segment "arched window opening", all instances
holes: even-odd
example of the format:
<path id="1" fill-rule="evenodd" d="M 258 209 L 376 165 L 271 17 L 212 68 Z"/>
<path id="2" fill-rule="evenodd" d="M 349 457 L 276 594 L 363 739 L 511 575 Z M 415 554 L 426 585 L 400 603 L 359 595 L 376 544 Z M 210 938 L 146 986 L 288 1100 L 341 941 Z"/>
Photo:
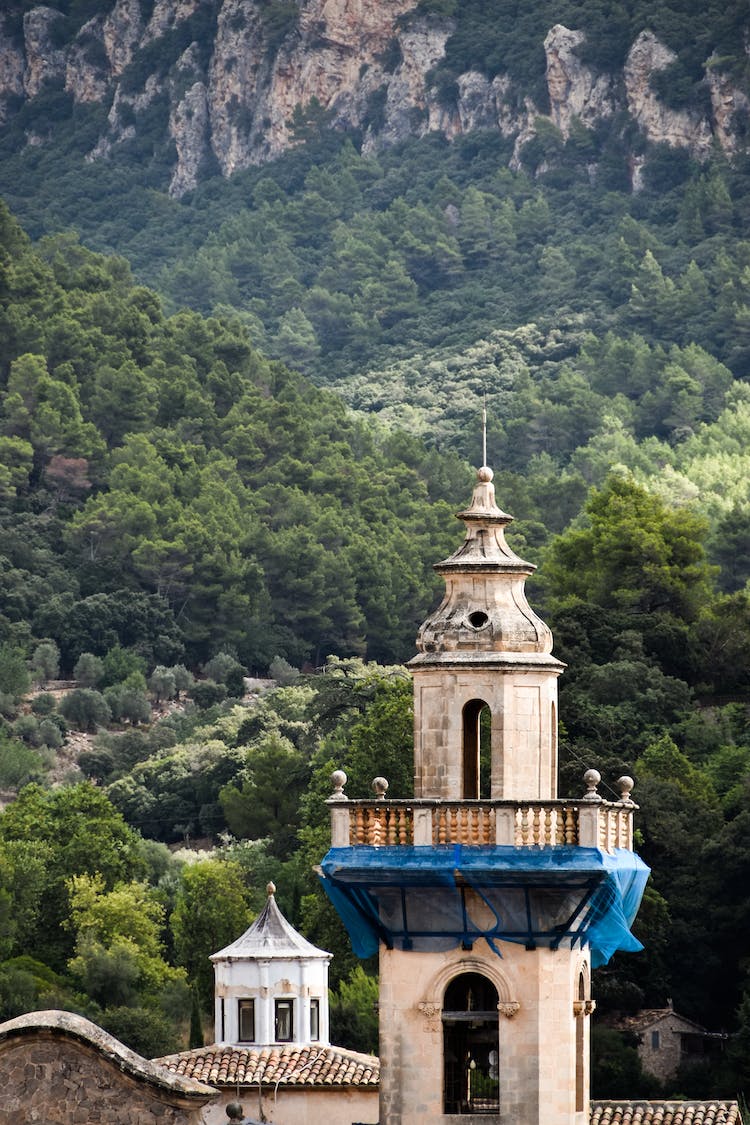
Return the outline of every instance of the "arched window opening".
<path id="1" fill-rule="evenodd" d="M 497 1114 L 499 1110 L 499 1063 L 498 992 L 490 980 L 478 973 L 464 973 L 452 980 L 446 989 L 443 1007 L 444 1110 L 446 1114 Z"/>
<path id="2" fill-rule="evenodd" d="M 583 1003 L 586 999 L 586 983 L 585 974 L 581 972 L 578 979 L 578 991 L 579 1009 L 576 1019 L 575 1033 L 576 1041 L 576 1053 L 575 1100 L 576 1112 L 582 1112 L 584 1108 L 584 1016 Z"/>
<path id="3" fill-rule="evenodd" d="M 467 800 L 490 797 L 491 771 L 491 712 L 489 706 L 482 700 L 475 699 L 466 703 L 463 709 L 463 732 L 462 745 L 463 799 Z"/>

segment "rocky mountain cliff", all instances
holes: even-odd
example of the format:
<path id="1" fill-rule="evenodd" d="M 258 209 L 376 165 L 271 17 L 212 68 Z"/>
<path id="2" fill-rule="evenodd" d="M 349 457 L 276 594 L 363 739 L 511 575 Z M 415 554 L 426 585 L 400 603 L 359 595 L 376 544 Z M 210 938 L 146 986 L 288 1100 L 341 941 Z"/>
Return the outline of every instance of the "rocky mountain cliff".
<path id="1" fill-rule="evenodd" d="M 448 95 L 434 79 L 456 21 L 412 0 L 157 0 L 151 8 L 139 0 L 103 1 L 103 10 L 75 30 L 64 13 L 46 5 L 0 15 L 0 122 L 8 123 L 21 107 L 41 106 L 25 133 L 26 144 L 43 144 L 51 126 L 45 122 L 43 98 L 48 90 L 64 88 L 75 104 L 99 104 L 108 109 L 106 125 L 89 154 L 89 160 L 106 159 L 118 145 L 135 136 L 147 116 L 161 115 L 159 127 L 175 148 L 170 193 L 179 197 L 196 186 L 205 170 L 218 167 L 223 175 L 273 158 L 298 140 L 309 123 L 360 131 L 365 152 L 435 130 L 450 139 L 477 129 L 497 130 L 514 141 L 512 167 L 524 165 L 524 148 L 542 129 L 559 131 L 558 138 L 566 141 L 577 122 L 588 130 L 610 121 L 629 146 L 632 187 L 639 188 L 644 140 L 683 149 L 700 160 L 717 148 L 731 157 L 747 145 L 748 96 L 715 55 L 706 59 L 702 102 L 672 109 L 658 94 L 652 79 L 675 61 L 675 54 L 647 28 L 632 42 L 623 68 L 608 73 L 582 62 L 585 31 L 556 24 L 545 37 L 547 105 L 543 105 L 505 74 L 468 69 L 457 77 Z"/>

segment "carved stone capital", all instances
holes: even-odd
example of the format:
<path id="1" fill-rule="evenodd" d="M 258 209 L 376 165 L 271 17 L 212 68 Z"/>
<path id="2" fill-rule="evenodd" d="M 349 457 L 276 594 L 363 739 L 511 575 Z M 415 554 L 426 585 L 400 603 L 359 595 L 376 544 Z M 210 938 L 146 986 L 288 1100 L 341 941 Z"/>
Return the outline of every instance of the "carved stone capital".
<path id="1" fill-rule="evenodd" d="M 439 1003 L 427 1001 L 423 1001 L 418 1004 L 418 1009 L 424 1016 L 426 1027 L 428 1031 L 439 1031 L 441 1027 L 441 1019 L 442 1009 Z"/>
<path id="2" fill-rule="evenodd" d="M 508 1019 L 513 1018 L 520 1009 L 520 1003 L 517 1001 L 500 1001 L 497 1006 L 497 1011 Z"/>
<path id="3" fill-rule="evenodd" d="M 596 1008 L 596 1002 L 592 999 L 585 1000 L 573 1000 L 573 1013 L 576 1018 L 586 1016 L 590 1016 Z"/>

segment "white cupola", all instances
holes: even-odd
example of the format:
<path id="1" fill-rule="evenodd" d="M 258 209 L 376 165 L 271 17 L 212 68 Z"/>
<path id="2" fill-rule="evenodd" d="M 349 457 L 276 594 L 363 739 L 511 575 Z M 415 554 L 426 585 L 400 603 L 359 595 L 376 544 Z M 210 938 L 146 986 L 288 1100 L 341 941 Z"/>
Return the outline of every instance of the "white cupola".
<path id="1" fill-rule="evenodd" d="M 328 968 L 332 955 L 314 946 L 292 927 L 279 910 L 274 897 L 276 888 L 272 882 L 267 886 L 268 898 L 264 909 L 248 929 L 233 943 L 211 956 L 215 972 L 215 1035 L 217 1043 L 237 1045 L 310 1044 L 329 1045 L 328 984 Z"/>

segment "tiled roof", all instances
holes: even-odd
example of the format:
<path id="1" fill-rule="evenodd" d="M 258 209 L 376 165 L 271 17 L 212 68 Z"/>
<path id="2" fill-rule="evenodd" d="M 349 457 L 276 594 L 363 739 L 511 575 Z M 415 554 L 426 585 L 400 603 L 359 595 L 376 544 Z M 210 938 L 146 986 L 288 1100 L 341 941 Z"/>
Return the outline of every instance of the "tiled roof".
<path id="1" fill-rule="evenodd" d="M 699 1032 L 706 1031 L 701 1025 L 692 1020 L 677 1013 L 671 1007 L 657 1009 L 642 1009 L 634 1014 L 621 1016 L 615 1020 L 609 1021 L 611 1026 L 621 1029 L 638 1032 L 665 1018 L 672 1018 L 682 1023 L 692 1026 Z"/>
<path id="2" fill-rule="evenodd" d="M 623 1101 L 591 1102 L 590 1125 L 741 1125 L 741 1118 L 737 1102 L 731 1101 Z"/>
<path id="3" fill-rule="evenodd" d="M 214 1045 L 155 1060 L 177 1075 L 193 1078 L 217 1087 L 228 1085 L 267 1085 L 319 1087 L 378 1087 L 380 1071 L 379 1058 L 338 1047 L 328 1046 L 272 1046 L 260 1048 Z"/>

